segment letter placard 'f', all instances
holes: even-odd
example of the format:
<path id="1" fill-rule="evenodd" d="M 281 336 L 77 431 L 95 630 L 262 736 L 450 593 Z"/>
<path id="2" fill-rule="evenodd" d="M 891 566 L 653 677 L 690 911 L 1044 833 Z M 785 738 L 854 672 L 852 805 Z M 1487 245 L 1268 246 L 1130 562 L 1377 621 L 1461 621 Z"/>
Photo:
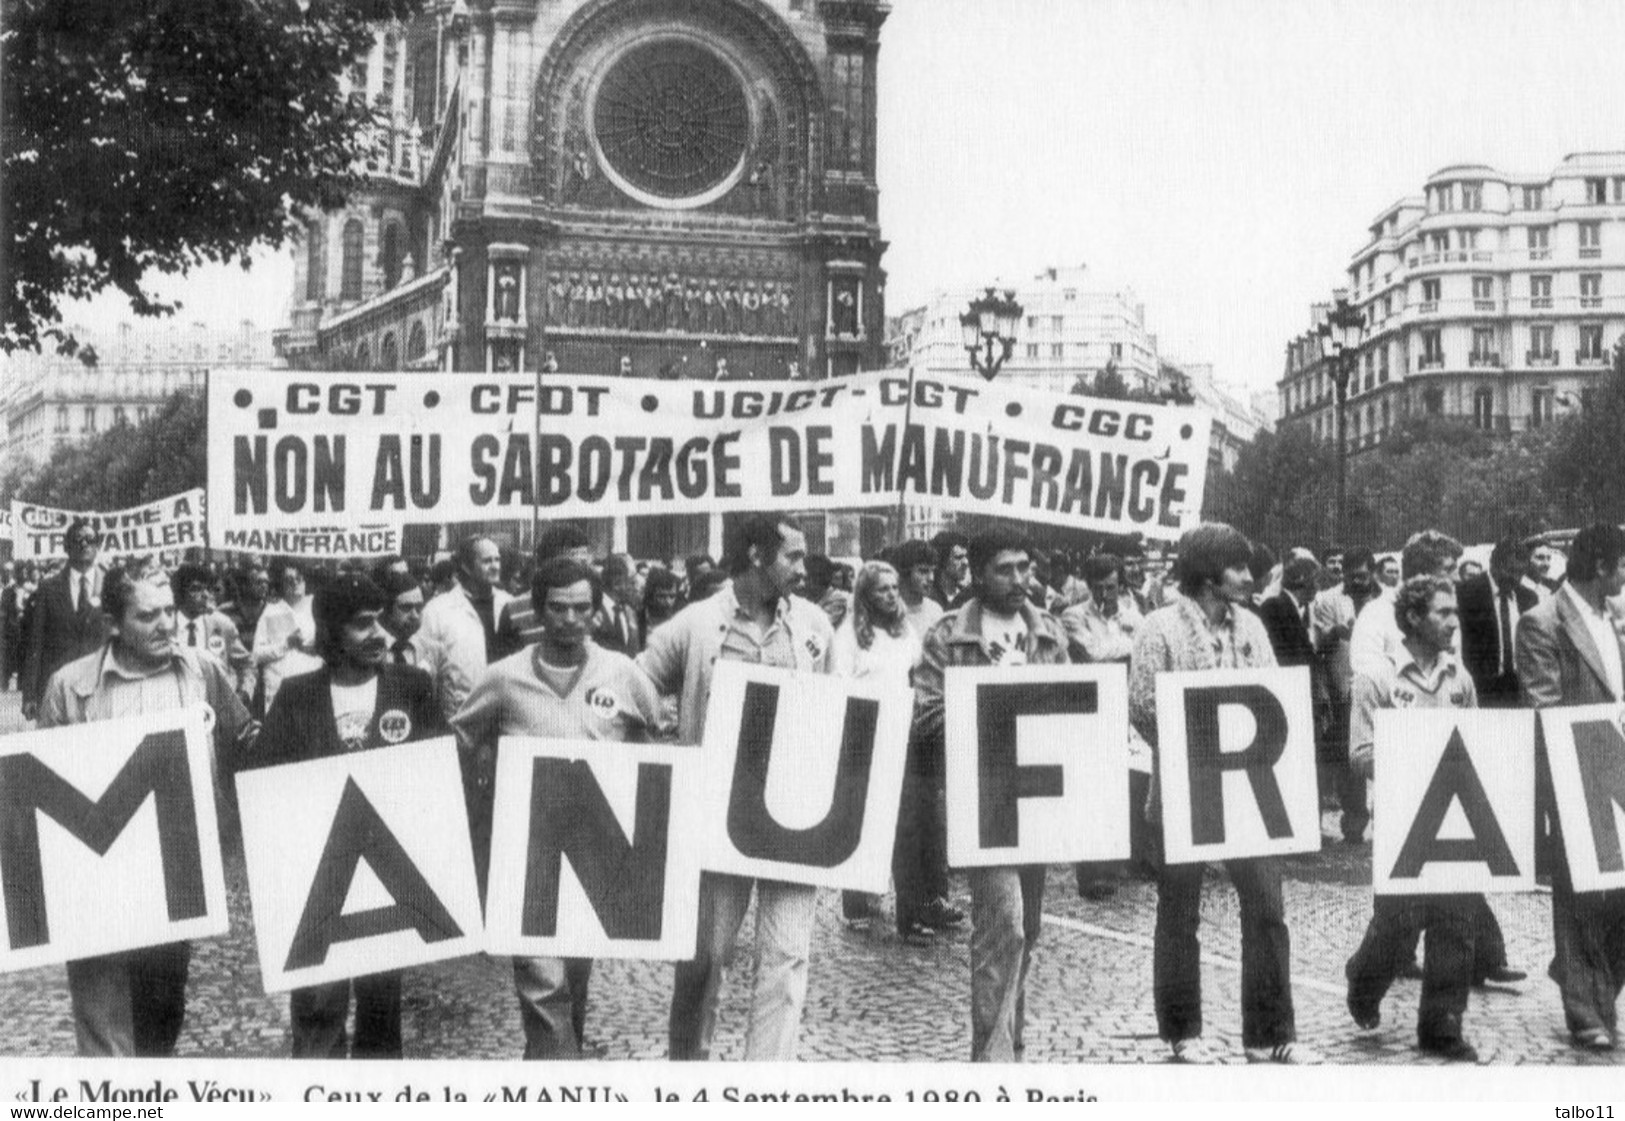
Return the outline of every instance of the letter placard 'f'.
<path id="1" fill-rule="evenodd" d="M 829 869 L 846 862 L 856 851 L 861 840 L 880 704 L 869 698 L 847 697 L 833 791 L 828 812 L 820 822 L 802 830 L 785 827 L 774 818 L 766 803 L 768 775 L 773 756 L 780 692 L 777 685 L 754 681 L 746 683 L 727 819 L 728 837 L 742 855 L 756 859 L 791 862 Z"/>

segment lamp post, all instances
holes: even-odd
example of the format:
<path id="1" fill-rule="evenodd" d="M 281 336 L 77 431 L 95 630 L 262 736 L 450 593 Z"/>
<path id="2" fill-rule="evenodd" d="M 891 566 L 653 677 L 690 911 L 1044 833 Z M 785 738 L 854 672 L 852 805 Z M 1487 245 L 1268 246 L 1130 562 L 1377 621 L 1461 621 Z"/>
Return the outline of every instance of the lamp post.
<path id="1" fill-rule="evenodd" d="M 971 301 L 966 313 L 960 316 L 964 346 L 970 356 L 972 368 L 990 381 L 996 376 L 1003 364 L 1012 354 L 1016 339 L 1016 327 L 1023 313 L 1023 307 L 1014 300 L 1014 290 L 1006 290 L 1002 297 L 991 287 L 987 287 L 984 295 Z"/>
<path id="2" fill-rule="evenodd" d="M 1327 319 L 1316 331 L 1323 358 L 1330 360 L 1336 395 L 1337 475 L 1335 537 L 1337 546 L 1346 547 L 1347 510 L 1346 505 L 1347 462 L 1346 409 L 1348 386 L 1356 365 L 1365 327 L 1365 314 L 1349 303 L 1346 297 L 1339 296 Z"/>

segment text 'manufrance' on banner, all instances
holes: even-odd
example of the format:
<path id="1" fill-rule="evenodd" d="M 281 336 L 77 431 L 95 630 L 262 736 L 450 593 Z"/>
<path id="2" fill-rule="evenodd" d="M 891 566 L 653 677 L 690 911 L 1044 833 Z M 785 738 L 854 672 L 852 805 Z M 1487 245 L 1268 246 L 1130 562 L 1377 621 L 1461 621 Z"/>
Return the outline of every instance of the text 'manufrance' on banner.
<path id="1" fill-rule="evenodd" d="M 1625 708 L 1615 703 L 1541 710 L 1540 717 L 1569 871 L 1574 890 L 1583 893 L 1625 888 L 1625 754 Z"/>
<path id="2" fill-rule="evenodd" d="M 912 690 L 737 662 L 718 661 L 712 683 L 703 742 L 703 811 L 699 834 L 704 870 L 818 886 L 882 893 L 887 889 L 905 764 L 913 697 Z"/>
<path id="3" fill-rule="evenodd" d="M 701 856 L 698 840 L 702 762 L 695 747 L 503 736 L 498 749 L 492 850 L 486 911 L 486 951 L 491 953 L 530 956 L 686 959 L 695 955 Z"/>
<path id="4" fill-rule="evenodd" d="M 1130 856 L 1126 672 L 1121 664 L 1000 667 L 948 667 L 944 674 L 947 850 L 952 867 L 1000 866 L 1122 859 Z"/>
<path id="5" fill-rule="evenodd" d="M 967 377 L 874 373 L 814 382 L 681 382 L 560 375 L 522 375 L 341 374 L 254 370 L 211 372 L 209 387 L 209 500 L 214 545 L 253 549 L 254 535 L 334 524 L 438 523 L 532 517 L 533 506 L 551 518 L 894 506 L 901 490 L 912 501 L 1051 524 L 1170 540 L 1197 522 L 1203 499 L 1211 420 L 1199 409 L 1028 391 Z"/>
<path id="6" fill-rule="evenodd" d="M 1305 666 L 1161 673 L 1157 678 L 1158 763 L 1165 858 L 1173 864 L 1319 851 L 1320 823 L 1309 671 Z"/>
<path id="7" fill-rule="evenodd" d="M 483 949 L 483 922 L 455 739 L 440 738 L 248 771 L 237 776 L 242 832 L 264 991 L 276 992 L 463 956 Z"/>
<path id="8" fill-rule="evenodd" d="M 1516 892 L 1534 889 L 1534 713 L 1526 710 L 1386 709 L 1375 712 L 1373 760 L 1373 888 L 1376 894 L 1394 895 Z"/>
<path id="9" fill-rule="evenodd" d="M 227 932 L 228 918 L 205 709 L 197 708 L 24 733 L 0 739 L 0 913 L 6 938 L 0 948 L 0 970 L 17 970 Z"/>

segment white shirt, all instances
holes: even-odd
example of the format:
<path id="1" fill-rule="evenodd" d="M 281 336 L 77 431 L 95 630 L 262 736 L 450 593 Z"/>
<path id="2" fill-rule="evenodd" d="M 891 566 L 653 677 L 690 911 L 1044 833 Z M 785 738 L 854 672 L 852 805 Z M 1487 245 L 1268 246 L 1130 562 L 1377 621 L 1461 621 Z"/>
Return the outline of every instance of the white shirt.
<path id="1" fill-rule="evenodd" d="M 1583 620 L 1600 654 L 1609 687 L 1616 698 L 1625 698 L 1625 669 L 1622 665 L 1619 635 L 1615 632 L 1611 619 L 1606 613 L 1595 610 L 1574 588 L 1572 584 L 1566 582 L 1556 594 L 1565 595 Z"/>
<path id="2" fill-rule="evenodd" d="M 831 651 L 832 672 L 837 676 L 855 680 L 872 677 L 879 678 L 889 684 L 905 687 L 910 686 L 910 672 L 921 656 L 921 641 L 910 627 L 904 626 L 902 636 L 896 636 L 876 627 L 870 646 L 866 649 L 859 646 L 850 612 L 835 635 Z"/>
<path id="3" fill-rule="evenodd" d="M 1028 631 L 1025 618 L 1019 613 L 1009 616 L 1000 616 L 987 609 L 984 603 L 982 618 L 982 635 L 992 655 L 993 664 L 1004 666 L 1026 665 L 1025 641 Z"/>
<path id="4" fill-rule="evenodd" d="M 307 594 L 295 607 L 282 600 L 277 600 L 267 605 L 261 616 L 255 632 L 253 654 L 255 663 L 261 667 L 267 712 L 281 684 L 287 678 L 315 671 L 322 666 L 321 659 L 308 651 L 314 645 L 316 630 L 312 612 L 313 597 Z M 296 633 L 300 635 L 302 648 L 294 650 L 289 639 Z"/>
<path id="5" fill-rule="evenodd" d="M 419 633 L 425 646 L 434 652 L 434 666 L 423 665 L 435 678 L 436 692 L 443 714 L 448 721 L 460 709 L 487 665 L 487 652 L 484 626 L 475 606 L 465 589 L 458 587 L 429 601 L 424 609 Z M 499 623 L 504 608 L 512 597 L 500 589 L 492 589 L 493 620 Z"/>
<path id="6" fill-rule="evenodd" d="M 365 746 L 368 728 L 376 705 L 378 678 L 374 675 L 361 685 L 345 686 L 335 682 L 330 686 L 337 734 L 349 750 L 360 750 Z"/>

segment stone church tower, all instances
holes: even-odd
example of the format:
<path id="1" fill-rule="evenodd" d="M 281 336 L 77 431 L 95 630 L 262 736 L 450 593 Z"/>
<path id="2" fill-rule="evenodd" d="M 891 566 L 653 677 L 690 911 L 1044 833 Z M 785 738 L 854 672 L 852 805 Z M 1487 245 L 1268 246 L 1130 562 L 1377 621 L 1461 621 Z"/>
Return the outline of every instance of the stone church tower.
<path id="1" fill-rule="evenodd" d="M 885 284 L 875 178 L 877 37 L 889 10 L 881 0 L 432 0 L 412 24 L 381 29 L 373 51 L 352 76 L 388 119 L 370 140 L 366 187 L 343 210 L 314 218 L 296 254 L 296 288 L 278 345 L 293 367 L 370 370 L 543 371 L 648 377 L 822 378 L 882 365 Z"/>

